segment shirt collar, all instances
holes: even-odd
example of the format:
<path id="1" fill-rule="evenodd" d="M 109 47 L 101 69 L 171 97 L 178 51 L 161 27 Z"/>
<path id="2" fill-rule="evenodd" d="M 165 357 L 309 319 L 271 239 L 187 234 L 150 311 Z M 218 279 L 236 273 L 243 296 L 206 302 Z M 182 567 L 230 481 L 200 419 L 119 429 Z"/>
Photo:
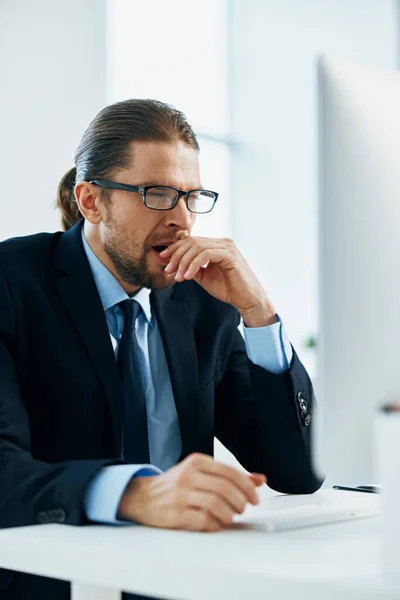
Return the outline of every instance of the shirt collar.
<path id="1" fill-rule="evenodd" d="M 82 226 L 82 240 L 84 248 L 100 297 L 104 311 L 108 310 L 120 302 L 129 298 L 129 297 L 118 281 L 99 259 L 90 247 L 84 235 L 84 229 Z M 147 288 L 141 288 L 132 299 L 136 300 L 140 305 L 150 325 L 152 324 L 152 317 L 150 301 L 150 296 L 151 290 Z"/>

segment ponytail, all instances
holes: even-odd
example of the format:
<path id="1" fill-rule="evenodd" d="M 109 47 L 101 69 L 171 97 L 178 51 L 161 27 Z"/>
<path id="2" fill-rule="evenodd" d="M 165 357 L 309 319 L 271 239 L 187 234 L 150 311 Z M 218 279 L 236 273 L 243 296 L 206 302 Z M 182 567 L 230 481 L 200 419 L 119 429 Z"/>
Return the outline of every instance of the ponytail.
<path id="1" fill-rule="evenodd" d="M 82 219 L 82 215 L 77 204 L 74 193 L 74 188 L 76 180 L 76 168 L 74 167 L 64 175 L 59 184 L 57 191 L 57 195 L 55 205 L 61 212 L 61 222 L 63 230 L 66 231 L 74 226 L 79 221 Z"/>

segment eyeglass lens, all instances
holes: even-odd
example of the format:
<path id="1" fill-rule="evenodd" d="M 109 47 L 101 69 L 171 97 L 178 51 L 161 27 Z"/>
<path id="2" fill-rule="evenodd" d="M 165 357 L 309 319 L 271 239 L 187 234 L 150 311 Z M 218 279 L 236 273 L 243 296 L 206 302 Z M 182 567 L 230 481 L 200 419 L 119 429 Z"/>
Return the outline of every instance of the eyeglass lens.
<path id="1" fill-rule="evenodd" d="M 147 190 L 146 199 L 146 203 L 149 208 L 164 210 L 172 207 L 176 201 L 177 193 L 175 190 L 165 187 L 153 187 Z M 188 198 L 188 209 L 197 213 L 204 213 L 208 212 L 213 208 L 215 200 L 215 195 L 213 192 L 206 190 L 198 190 L 191 193 Z"/>

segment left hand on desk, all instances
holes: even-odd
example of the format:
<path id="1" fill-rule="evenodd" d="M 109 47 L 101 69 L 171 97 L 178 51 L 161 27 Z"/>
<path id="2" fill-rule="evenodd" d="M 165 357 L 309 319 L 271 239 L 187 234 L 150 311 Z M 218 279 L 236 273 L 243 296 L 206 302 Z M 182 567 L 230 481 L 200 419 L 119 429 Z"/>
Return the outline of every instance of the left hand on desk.
<path id="1" fill-rule="evenodd" d="M 277 322 L 276 312 L 265 291 L 232 240 L 227 238 L 217 239 L 189 236 L 174 243 L 159 255 L 170 260 L 164 271 L 169 274 L 175 274 L 175 280 L 179 282 L 192 279 L 201 286 L 210 294 L 216 298 L 235 307 L 239 311 L 247 327 L 262 327 Z"/>

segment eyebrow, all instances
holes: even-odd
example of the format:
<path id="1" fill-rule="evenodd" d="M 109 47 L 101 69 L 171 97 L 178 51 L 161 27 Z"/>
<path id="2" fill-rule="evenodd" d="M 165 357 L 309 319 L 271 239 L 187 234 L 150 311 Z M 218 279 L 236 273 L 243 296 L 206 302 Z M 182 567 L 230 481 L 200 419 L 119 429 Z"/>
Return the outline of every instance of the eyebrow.
<path id="1" fill-rule="evenodd" d="M 149 181 L 139 184 L 142 187 L 156 186 L 157 187 L 176 187 L 174 186 L 169 186 L 164 183 L 162 183 L 154 181 Z M 197 186 L 190 189 L 196 189 L 204 190 L 205 188 L 201 185 Z M 178 189 L 180 188 L 176 188 L 174 189 Z"/>

